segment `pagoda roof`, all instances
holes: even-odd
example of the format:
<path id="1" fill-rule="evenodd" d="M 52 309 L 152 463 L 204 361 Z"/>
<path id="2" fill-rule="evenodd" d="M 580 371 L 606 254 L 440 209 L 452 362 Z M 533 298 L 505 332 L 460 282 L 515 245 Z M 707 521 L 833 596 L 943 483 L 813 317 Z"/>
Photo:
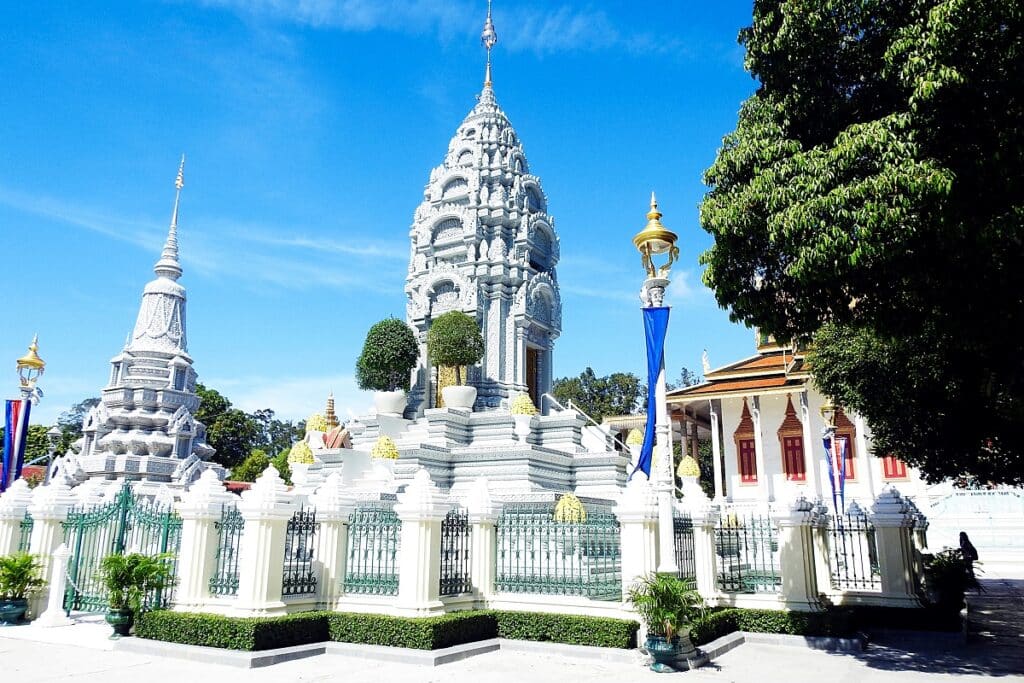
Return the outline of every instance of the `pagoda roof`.
<path id="1" fill-rule="evenodd" d="M 802 353 L 794 354 L 790 348 L 769 348 L 749 357 L 728 364 L 707 372 L 703 383 L 669 392 L 667 398 L 668 404 L 683 404 L 698 400 L 768 394 L 782 394 L 803 390 L 810 376 L 808 364 Z"/>

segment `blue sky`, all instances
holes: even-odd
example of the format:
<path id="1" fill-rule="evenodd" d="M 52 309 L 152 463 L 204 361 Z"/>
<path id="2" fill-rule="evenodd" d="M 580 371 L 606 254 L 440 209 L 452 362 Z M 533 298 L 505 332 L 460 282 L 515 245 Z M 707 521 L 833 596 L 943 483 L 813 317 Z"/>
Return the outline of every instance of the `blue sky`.
<path id="1" fill-rule="evenodd" d="M 403 317 L 408 228 L 425 183 L 480 88 L 485 57 L 478 39 L 486 4 L 483 0 L 201 0 L 194 2 L 1 3 L 0 18 L 0 282 L 9 296 L 0 335 L 0 360 L 9 394 L 16 394 L 13 364 L 36 331 L 48 367 L 34 421 L 49 422 L 74 401 L 97 394 L 108 378 L 108 362 L 125 341 L 167 230 L 179 155 L 188 154 L 179 234 L 188 302 L 189 347 L 201 379 L 247 410 L 268 407 L 287 417 L 303 418 L 335 391 L 341 415 L 362 412 L 371 402 L 352 381 L 354 363 L 369 324 L 389 315 Z M 705 3 L 649 1 L 556 2 L 496 0 L 494 74 L 496 96 L 524 142 L 531 169 L 542 178 L 561 241 L 563 333 L 555 348 L 555 376 L 576 374 L 589 364 L 600 374 L 621 370 L 643 373 L 643 334 L 636 293 L 644 275 L 629 239 L 644 225 L 649 192 L 657 190 L 666 225 L 679 232 L 683 260 L 675 270 L 667 363 L 671 377 L 684 365 L 699 371 L 702 348 L 716 365 L 751 354 L 754 334 L 730 321 L 700 282 L 698 256 L 711 242 L 697 222 L 703 174 L 755 84 L 743 70 L 736 32 L 750 20 L 751 1 Z"/>

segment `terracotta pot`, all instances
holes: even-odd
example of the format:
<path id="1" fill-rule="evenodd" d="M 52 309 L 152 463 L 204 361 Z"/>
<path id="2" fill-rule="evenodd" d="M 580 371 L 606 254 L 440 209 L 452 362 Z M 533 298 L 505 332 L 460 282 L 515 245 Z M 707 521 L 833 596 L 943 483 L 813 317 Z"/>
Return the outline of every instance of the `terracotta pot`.
<path id="1" fill-rule="evenodd" d="M 407 405 L 407 396 L 405 391 L 398 390 L 396 391 L 379 391 L 374 393 L 374 403 L 377 414 L 402 415 Z"/>
<path id="2" fill-rule="evenodd" d="M 470 386 L 449 386 L 442 389 L 442 394 L 444 401 L 446 407 L 472 410 L 477 395 L 477 391 L 476 387 Z"/>

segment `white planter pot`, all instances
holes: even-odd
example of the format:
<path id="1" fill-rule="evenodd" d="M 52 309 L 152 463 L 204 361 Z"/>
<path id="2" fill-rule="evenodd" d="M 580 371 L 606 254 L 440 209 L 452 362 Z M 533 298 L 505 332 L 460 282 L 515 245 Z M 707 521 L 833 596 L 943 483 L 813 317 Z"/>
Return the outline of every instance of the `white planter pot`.
<path id="1" fill-rule="evenodd" d="M 514 432 L 520 443 L 526 443 L 531 430 L 531 423 L 534 416 L 528 415 L 512 415 L 515 425 Z"/>
<path id="2" fill-rule="evenodd" d="M 472 410 L 477 394 L 477 389 L 472 386 L 450 386 L 442 388 L 442 394 L 444 401 L 446 407 Z"/>
<path id="3" fill-rule="evenodd" d="M 394 414 L 401 415 L 405 410 L 407 403 L 407 397 L 405 391 L 399 390 L 385 392 L 383 391 L 375 392 L 374 397 L 374 403 L 377 414 Z"/>

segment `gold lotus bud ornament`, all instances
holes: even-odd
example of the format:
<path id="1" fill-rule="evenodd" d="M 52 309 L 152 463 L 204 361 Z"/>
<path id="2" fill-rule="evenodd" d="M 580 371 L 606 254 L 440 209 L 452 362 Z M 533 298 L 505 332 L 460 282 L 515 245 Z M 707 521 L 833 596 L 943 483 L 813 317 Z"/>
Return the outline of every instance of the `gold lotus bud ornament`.
<path id="1" fill-rule="evenodd" d="M 647 214 L 648 222 L 644 229 L 634 236 L 633 243 L 641 253 L 643 265 L 650 279 L 659 278 L 667 278 L 671 267 L 679 257 L 679 250 L 676 245 L 677 235 L 662 225 L 660 219 L 663 214 L 659 211 L 655 195 L 652 191 L 650 209 Z M 654 256 L 667 255 L 667 260 L 662 266 L 657 266 L 654 261 Z"/>
<path id="2" fill-rule="evenodd" d="M 16 365 L 20 380 L 20 385 L 23 391 L 30 392 L 34 389 L 38 380 L 43 374 L 45 370 L 45 362 L 38 356 L 38 335 L 35 335 L 31 343 L 28 348 L 28 352 L 16 361 Z"/>

